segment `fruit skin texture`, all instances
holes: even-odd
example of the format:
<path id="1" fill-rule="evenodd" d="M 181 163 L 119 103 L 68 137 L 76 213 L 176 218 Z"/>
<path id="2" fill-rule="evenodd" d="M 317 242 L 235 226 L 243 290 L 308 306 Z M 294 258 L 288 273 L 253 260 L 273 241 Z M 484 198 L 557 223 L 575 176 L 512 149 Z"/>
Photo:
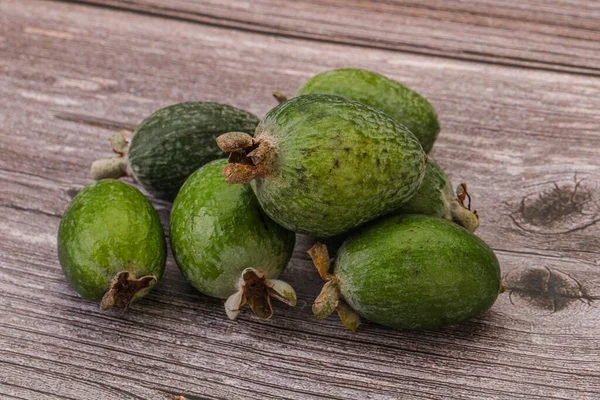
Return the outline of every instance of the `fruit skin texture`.
<path id="1" fill-rule="evenodd" d="M 91 178 L 98 180 L 108 178 L 117 179 L 124 176 L 133 176 L 148 192 L 157 197 L 172 201 L 183 183 L 199 167 L 211 161 L 222 157 L 222 153 L 214 143 L 217 136 L 233 130 L 252 134 L 258 123 L 257 117 L 247 112 L 228 105 L 208 102 L 189 102 L 172 105 L 157 111 L 142 122 L 137 128 L 129 146 L 122 135 L 115 135 L 111 138 L 112 150 L 120 155 L 113 158 L 98 160 L 91 165 Z"/>
<path id="2" fill-rule="evenodd" d="M 252 152 L 245 162 L 252 162 L 254 152 L 264 150 L 257 165 L 248 167 L 260 169 L 251 182 L 252 188 L 266 214 L 286 229 L 319 237 L 328 237 L 342 233 L 398 208 L 416 192 L 425 174 L 426 155 L 412 133 L 383 113 L 361 103 L 330 95 L 307 95 L 293 98 L 270 111 L 257 127 Z M 237 156 L 233 152 L 230 160 Z"/>
<path id="3" fill-rule="evenodd" d="M 410 199 L 395 212 L 405 214 L 422 214 L 436 216 L 456 223 L 464 227 L 471 232 L 475 231 L 479 225 L 479 219 L 477 214 L 464 205 L 464 199 L 462 199 L 455 194 L 447 175 L 437 163 L 429 158 L 426 169 L 425 176 L 420 187 L 414 196 Z M 459 186 L 459 190 L 463 190 L 466 194 L 466 183 L 462 182 Z"/>
<path id="4" fill-rule="evenodd" d="M 226 298 L 238 291 L 238 280 L 246 268 L 253 268 L 264 274 L 269 279 L 277 278 L 291 258 L 295 242 L 295 234 L 281 227 L 264 215 L 249 185 L 230 185 L 225 182 L 221 172 L 227 160 L 216 160 L 204 166 L 191 175 L 181 189 L 173 205 L 171 214 L 170 235 L 171 245 L 177 264 L 188 282 L 203 294 L 219 298 Z"/>
<path id="5" fill-rule="evenodd" d="M 340 293 L 347 303 L 364 318 L 389 327 L 410 329 L 427 328 L 436 328 L 461 322 L 477 316 L 488 310 L 494 303 L 501 288 L 499 264 L 492 250 L 480 239 L 463 228 L 442 219 L 420 215 L 391 216 L 370 225 L 347 240 L 338 251 L 333 272 L 339 283 Z"/>
<path id="6" fill-rule="evenodd" d="M 58 234 L 58 256 L 64 272 L 70 284 L 84 297 L 98 302 L 111 287 L 111 282 L 121 271 L 128 271 L 133 279 L 147 276 L 154 276 L 155 280 L 150 284 L 150 288 L 160 280 L 164 271 L 166 256 L 166 245 L 162 227 L 157 213 L 149 201 L 136 189 L 120 181 L 114 180 L 102 180 L 85 187 L 75 196 L 65 213 L 61 221 Z M 149 290 L 142 290 L 136 294 L 136 298 L 143 297 Z"/>
<path id="7" fill-rule="evenodd" d="M 450 199 L 454 197 L 454 192 L 447 176 L 443 170 L 433 160 L 429 159 L 426 168 L 425 176 L 419 189 L 412 198 L 402 205 L 400 211 L 405 214 L 423 214 L 441 217 L 450 214 Z"/>
<path id="8" fill-rule="evenodd" d="M 415 135 L 420 142 L 425 152 L 430 152 L 440 130 L 438 119 L 435 111 L 431 104 L 420 94 L 398 82 L 376 73 L 360 69 L 339 69 L 319 74 L 307 81 L 297 92 L 297 96 L 317 93 L 336 95 L 360 102 L 377 109 L 381 110 L 397 121 L 409 128 Z"/>

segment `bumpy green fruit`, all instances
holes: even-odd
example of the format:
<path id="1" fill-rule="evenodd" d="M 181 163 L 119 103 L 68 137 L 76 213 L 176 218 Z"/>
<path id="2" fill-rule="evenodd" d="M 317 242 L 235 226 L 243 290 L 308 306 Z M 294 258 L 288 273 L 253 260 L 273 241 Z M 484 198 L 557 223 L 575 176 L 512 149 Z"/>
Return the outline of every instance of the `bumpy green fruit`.
<path id="1" fill-rule="evenodd" d="M 438 164 L 429 159 L 427 165 L 424 179 L 420 187 L 414 196 L 401 207 L 397 212 L 404 214 L 423 214 L 435 216 L 454 222 L 464 227 L 471 232 L 475 231 L 479 225 L 479 217 L 475 211 L 471 211 L 470 204 L 470 195 L 468 194 L 466 182 L 462 182 L 457 189 L 457 194 L 455 195 L 448 177 Z M 465 207 L 465 199 L 469 198 L 468 204 Z"/>
<path id="2" fill-rule="evenodd" d="M 211 161 L 222 157 L 222 153 L 215 144 L 215 138 L 222 134 L 234 130 L 252 134 L 259 121 L 255 116 L 247 112 L 228 105 L 209 102 L 188 102 L 173 105 L 156 111 L 138 126 L 129 146 L 122 135 L 115 135 L 112 139 L 113 150 L 121 155 L 115 158 L 96 161 L 92 166 L 91 174 L 94 179 L 115 178 L 130 175 L 150 193 L 157 197 L 169 200 L 173 200 L 181 186 L 190 175 L 201 166 Z"/>
<path id="3" fill-rule="evenodd" d="M 166 257 L 166 246 L 162 228 L 158 215 L 148 200 L 136 189 L 122 182 L 113 180 L 102 180 L 84 188 L 76 195 L 61 220 L 58 236 L 58 256 L 64 272 L 69 282 L 82 296 L 91 300 L 100 301 L 103 308 L 108 309 L 114 306 L 127 308 L 132 301 L 145 295 L 161 278 L 164 270 Z"/>
<path id="4" fill-rule="evenodd" d="M 199 291 L 213 297 L 228 299 L 225 306 L 227 314 L 231 319 L 236 318 L 244 304 L 248 303 L 254 313 L 262 319 L 268 319 L 272 314 L 270 299 L 272 297 L 294 306 L 296 299 L 294 290 L 286 283 L 276 279 L 290 260 L 295 242 L 294 233 L 284 229 L 264 215 L 249 185 L 228 185 L 220 174 L 227 160 L 216 160 L 204 166 L 191 175 L 181 189 L 174 202 L 171 214 L 170 233 L 171 246 L 176 262 L 187 281 Z"/>
<path id="5" fill-rule="evenodd" d="M 427 158 L 420 145 L 410 131 L 383 113 L 363 104 L 337 96 L 321 95 L 309 95 L 294 98 L 271 110 L 257 127 L 254 138 L 242 133 L 229 133 L 218 138 L 217 143 L 222 150 L 231 152 L 230 162 L 223 172 L 229 183 L 244 183 L 249 181 L 265 213 L 278 223 L 290 230 L 320 237 L 329 237 L 345 232 L 366 222 L 397 209 L 415 193 L 423 179 Z"/>
<path id="6" fill-rule="evenodd" d="M 480 315 L 491 307 L 502 289 L 499 264 L 492 250 L 480 239 L 461 227 L 442 219 L 421 215 L 398 215 L 380 220 L 367 226 L 347 239 L 337 253 L 331 274 L 329 271 L 329 257 L 325 247 L 319 243 L 309 251 L 322 277 L 328 281 L 313 306 L 313 311 L 318 318 L 324 318 L 336 310 L 347 327 L 355 331 L 359 322 L 358 314 L 369 320 L 389 327 L 411 329 L 437 328 L 458 323 Z"/>
<path id="7" fill-rule="evenodd" d="M 307 81 L 297 92 L 296 96 L 311 94 L 326 94 L 342 96 L 352 100 L 358 101 L 377 109 L 381 110 L 397 121 L 409 128 L 416 135 L 426 153 L 430 151 L 440 130 L 440 126 L 434 108 L 426 99 L 413 90 L 398 82 L 376 73 L 360 69 L 339 69 L 319 74 Z"/>

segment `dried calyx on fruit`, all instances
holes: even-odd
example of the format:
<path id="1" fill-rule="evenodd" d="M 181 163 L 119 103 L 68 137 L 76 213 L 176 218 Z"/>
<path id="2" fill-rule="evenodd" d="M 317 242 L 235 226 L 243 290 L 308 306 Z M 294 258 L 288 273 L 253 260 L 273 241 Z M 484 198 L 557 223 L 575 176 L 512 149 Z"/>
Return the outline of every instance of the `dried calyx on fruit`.
<path id="1" fill-rule="evenodd" d="M 231 319 L 235 319 L 239 314 L 242 307 L 247 304 L 253 312 L 256 315 L 261 319 L 270 319 L 272 315 L 271 297 L 293 307 L 296 305 L 296 295 L 294 289 L 287 283 L 281 280 L 273 279 L 269 279 L 263 274 L 252 268 L 248 268 L 243 271 L 238 284 L 238 291 L 231 295 L 226 301 L 225 306 L 227 316 Z"/>

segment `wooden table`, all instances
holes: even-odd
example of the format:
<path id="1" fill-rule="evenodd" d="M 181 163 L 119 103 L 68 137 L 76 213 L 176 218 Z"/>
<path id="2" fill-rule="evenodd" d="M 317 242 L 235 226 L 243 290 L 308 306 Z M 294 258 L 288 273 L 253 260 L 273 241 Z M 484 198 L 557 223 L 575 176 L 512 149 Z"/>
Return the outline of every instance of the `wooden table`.
<path id="1" fill-rule="evenodd" d="M 253 399 L 274 398 L 297 399 L 600 399 L 600 2 L 590 0 L 492 0 L 411 2 L 344 0 L 253 1 L 215 0 L 90 0 L 66 1 L 0 0 L 0 399 L 170 399 Z M 300 236 L 293 260 L 283 276 L 299 291 L 299 305 L 294 309 L 277 304 L 273 320 L 263 323 L 244 312 L 236 323 L 225 319 L 222 301 L 201 296 L 185 283 L 170 257 L 162 285 L 125 314 L 105 313 L 67 286 L 56 255 L 56 234 L 61 215 L 76 192 L 90 181 L 87 171 L 92 160 L 109 155 L 108 139 L 116 131 L 130 130 L 154 110 L 175 102 L 205 100 L 229 103 L 261 115 L 276 104 L 270 93 L 274 88 L 290 94 L 314 73 L 345 66 L 369 68 L 406 83 L 429 98 L 438 111 L 443 129 L 432 155 L 449 173 L 455 183 L 468 179 L 482 223 L 478 234 L 493 247 L 499 257 L 507 289 L 489 313 L 473 321 L 438 331 L 411 332 L 390 330 L 365 322 L 356 335 L 344 329 L 336 317 L 317 322 L 310 307 L 322 284 L 306 253 L 313 239 Z M 166 225 L 170 204 L 154 200 Z"/>

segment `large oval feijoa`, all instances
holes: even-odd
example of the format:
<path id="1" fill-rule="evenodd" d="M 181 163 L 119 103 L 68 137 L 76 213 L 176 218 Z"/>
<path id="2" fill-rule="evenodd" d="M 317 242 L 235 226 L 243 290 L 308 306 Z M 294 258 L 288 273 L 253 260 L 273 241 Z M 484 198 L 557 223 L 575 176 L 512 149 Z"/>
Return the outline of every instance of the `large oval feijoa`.
<path id="1" fill-rule="evenodd" d="M 266 214 L 287 229 L 320 237 L 329 237 L 345 232 L 375 218 L 397 209 L 415 193 L 423 179 L 427 158 L 419 143 L 409 130 L 382 112 L 360 103 L 337 96 L 323 95 L 308 95 L 294 98 L 281 104 L 269 112 L 257 127 L 254 138 L 238 133 L 225 134 L 217 139 L 222 150 L 231 152 L 230 162 L 223 172 L 229 183 L 249 182 Z"/>
<path id="2" fill-rule="evenodd" d="M 133 300 L 141 297 L 161 279 L 164 270 L 166 257 L 166 247 L 162 227 L 157 213 L 149 201 L 136 189 L 122 182 L 114 180 L 102 180 L 85 187 L 74 198 L 62 218 L 58 234 L 58 256 L 66 277 L 72 286 L 85 298 L 96 301 L 101 301 L 101 306 L 106 309 L 116 306 L 126 308 Z"/>
<path id="3" fill-rule="evenodd" d="M 389 327 L 411 329 L 436 328 L 459 323 L 482 314 L 492 306 L 502 288 L 499 264 L 492 250 L 480 239 L 463 228 L 446 220 L 424 215 L 397 215 L 374 222 L 352 235 L 343 244 L 336 255 L 331 273 L 327 270 L 329 259 L 321 244 L 309 251 L 321 274 L 328 281 L 312 309 L 317 317 L 324 318 L 336 308 L 348 328 L 355 329 L 358 325 L 358 319 L 354 312 L 369 320 Z"/>
<path id="4" fill-rule="evenodd" d="M 384 112 L 397 121 L 409 128 L 415 135 L 420 142 L 425 152 L 430 152 L 440 130 L 440 126 L 434 109 L 427 99 L 415 91 L 400 83 L 377 73 L 361 69 L 348 68 L 329 71 L 317 75 L 307 81 L 297 92 L 296 96 L 311 94 L 326 94 L 342 96 L 349 99 L 361 102 Z"/>

